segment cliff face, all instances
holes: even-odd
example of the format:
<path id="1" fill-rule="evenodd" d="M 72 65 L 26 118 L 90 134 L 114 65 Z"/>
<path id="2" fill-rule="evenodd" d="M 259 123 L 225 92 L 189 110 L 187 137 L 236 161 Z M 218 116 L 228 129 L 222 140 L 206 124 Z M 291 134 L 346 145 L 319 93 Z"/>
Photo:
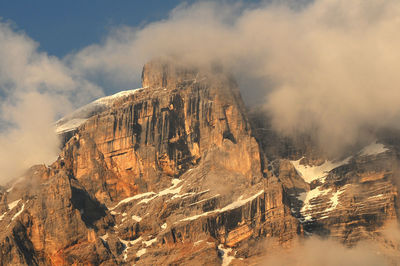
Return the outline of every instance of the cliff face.
<path id="1" fill-rule="evenodd" d="M 397 191 L 394 181 L 396 154 L 388 152 L 365 156 L 359 155 L 341 164 L 334 164 L 324 175 L 309 182 L 302 163 L 281 158 L 282 154 L 291 159 L 299 154 L 285 152 L 270 156 L 271 150 L 266 150 L 262 135 L 251 126 L 235 80 L 216 69 L 208 71 L 187 68 L 161 61 L 154 61 L 145 65 L 142 78 L 143 88 L 100 99 L 57 122 L 58 129 L 64 142 L 59 158 L 50 166 L 35 166 L 21 179 L 0 192 L 0 260 L 2 264 L 55 265 L 85 264 L 98 265 L 136 264 L 141 265 L 163 264 L 218 265 L 222 263 L 251 264 L 264 254 L 263 241 L 274 239 L 277 247 L 290 246 L 292 240 L 309 234 L 332 235 L 349 244 L 365 238 L 370 238 L 390 220 L 397 219 Z M 275 141 L 280 150 L 286 145 Z"/>
<path id="2" fill-rule="evenodd" d="M 265 236 L 275 236 L 283 243 L 293 238 L 299 229 L 299 222 L 290 213 L 284 202 L 285 196 L 279 180 L 262 167 L 266 162 L 254 137 L 235 81 L 223 73 L 186 69 L 159 61 L 146 64 L 143 71 L 143 88 L 107 100 L 108 108 L 102 108 L 105 100 L 97 101 L 96 108 L 86 108 L 86 117 L 77 117 L 59 122 L 66 142 L 57 161 L 49 167 L 43 166 L 35 168 L 24 178 L 36 186 L 34 190 L 27 189 L 25 180 L 2 194 L 4 217 L 0 222 L 6 224 L 12 219 L 11 225 L 2 232 L 2 263 L 15 262 L 29 264 L 65 264 L 78 263 L 105 264 L 132 263 L 142 264 L 165 263 L 197 263 L 218 264 L 236 252 L 221 255 L 226 248 L 241 248 L 242 257 L 251 256 L 253 252 L 248 243 Z M 82 120 L 77 128 L 68 126 Z M 13 200 L 19 200 L 15 207 Z"/>
<path id="3" fill-rule="evenodd" d="M 299 220 L 305 236 L 321 236 L 337 240 L 346 246 L 353 247 L 360 242 L 367 241 L 380 247 L 380 253 L 388 257 L 389 265 L 397 265 L 400 260 L 400 242 L 394 238 L 398 231 L 391 230 L 392 238 L 388 237 L 388 232 L 393 224 L 398 224 L 399 216 L 399 177 L 400 147 L 398 137 L 400 133 L 386 129 L 377 135 L 377 139 L 363 147 L 356 149 L 342 158 L 328 160 L 310 143 L 310 139 L 304 137 L 293 141 L 276 135 L 268 130 L 268 125 L 259 122 L 263 119 L 256 115 L 254 116 L 255 134 L 265 154 L 273 154 L 270 164 L 271 170 L 280 180 L 287 196 L 292 215 Z M 265 121 L 269 120 L 264 117 Z"/>
<path id="4" fill-rule="evenodd" d="M 242 174 L 249 182 L 253 179 L 260 179 L 260 161 L 258 148 L 255 139 L 251 137 L 242 102 L 233 81 L 223 76 L 208 76 L 197 73 L 186 73 L 184 82 L 175 78 L 180 69 L 166 69 L 165 65 L 153 63 L 145 66 L 143 74 L 143 82 L 146 88 L 114 104 L 114 107 L 90 119 L 82 126 L 78 135 L 66 147 L 62 153 L 63 158 L 73 157 L 67 167 L 77 179 L 81 181 L 89 191 L 95 194 L 100 201 L 107 202 L 118 200 L 143 192 L 155 190 L 160 184 L 161 179 L 169 180 L 180 176 L 189 169 L 197 165 L 210 149 L 222 153 L 219 162 L 223 168 Z M 107 169 L 113 173 L 102 175 L 94 165 L 88 167 L 89 158 L 96 157 L 97 164 L 105 164 L 101 169 Z M 159 87 L 158 79 L 165 80 L 165 87 Z M 200 76 L 203 81 L 197 83 L 196 76 Z M 92 183 L 97 183 L 98 188 L 90 187 Z M 102 182 L 92 182 L 98 179 Z"/>

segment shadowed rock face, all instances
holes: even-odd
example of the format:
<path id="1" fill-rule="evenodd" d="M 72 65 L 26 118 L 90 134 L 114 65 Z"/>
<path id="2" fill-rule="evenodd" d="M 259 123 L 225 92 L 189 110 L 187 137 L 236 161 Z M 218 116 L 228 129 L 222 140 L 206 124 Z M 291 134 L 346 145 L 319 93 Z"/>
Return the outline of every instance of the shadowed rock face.
<path id="1" fill-rule="evenodd" d="M 307 234 L 334 235 L 348 244 L 370 236 L 389 220 L 396 219 L 397 191 L 392 180 L 395 156 L 356 157 L 346 165 L 333 169 L 323 182 L 306 183 L 291 162 L 282 156 L 292 159 L 299 155 L 299 149 L 286 150 L 279 137 L 273 142 L 264 141 L 256 122 L 251 127 L 236 83 L 230 76 L 216 70 L 208 71 L 185 67 L 158 60 L 145 64 L 142 77 L 143 88 L 115 97 L 107 98 L 107 105 L 96 105 L 96 111 L 77 128 L 64 129 L 61 137 L 65 143 L 57 161 L 50 166 L 34 166 L 23 178 L 0 191 L 0 260 L 3 264 L 54 265 L 86 264 L 97 265 L 118 265 L 123 264 L 152 265 L 157 264 L 218 265 L 231 259 L 238 264 L 256 263 L 258 258 L 264 254 L 263 241 L 272 239 L 276 240 L 276 247 L 290 246 L 292 240 Z M 319 187 L 330 192 L 310 201 L 310 208 L 302 210 L 305 203 L 298 196 Z M 331 194 L 351 185 L 355 188 L 339 194 L 338 208 L 332 208 Z M 265 155 L 271 153 L 274 144 L 279 152 L 269 161 Z M 375 203 L 362 205 L 366 198 Z M 361 206 L 359 213 L 354 211 L 355 206 Z M 379 200 L 373 197 L 384 193 Z M 373 233 L 362 235 L 365 230 Z M 375 189 L 369 190 L 367 184 Z"/>

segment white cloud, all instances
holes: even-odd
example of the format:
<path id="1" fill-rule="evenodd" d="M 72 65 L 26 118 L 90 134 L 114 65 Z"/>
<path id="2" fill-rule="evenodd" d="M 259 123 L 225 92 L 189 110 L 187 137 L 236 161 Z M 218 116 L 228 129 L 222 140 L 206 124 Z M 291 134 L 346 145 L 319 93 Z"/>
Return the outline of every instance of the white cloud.
<path id="1" fill-rule="evenodd" d="M 203 2 L 192 5 L 183 5 L 176 8 L 167 19 L 147 25 L 140 29 L 125 27 L 113 30 L 103 44 L 92 45 L 69 57 L 69 62 L 75 70 L 94 80 L 100 77 L 113 87 L 128 87 L 139 83 L 140 71 L 146 61 L 157 56 L 168 56 L 197 65 L 217 62 L 236 75 L 240 82 L 245 99 L 264 99 L 266 111 L 271 114 L 274 128 L 285 134 L 313 131 L 317 133 L 319 143 L 327 150 L 334 152 L 340 151 L 365 134 L 365 127 L 373 131 L 379 127 L 396 125 L 399 121 L 400 101 L 398 86 L 400 79 L 398 72 L 400 57 L 398 28 L 399 24 L 400 2 L 396 0 L 356 0 L 352 1 L 338 0 L 317 0 L 299 8 L 289 8 L 287 4 L 261 4 L 247 8 L 243 5 L 220 4 Z"/>
<path id="2" fill-rule="evenodd" d="M 0 103 L 0 182 L 5 182 L 21 174 L 30 166 L 40 163 L 49 163 L 55 160 L 58 150 L 58 139 L 54 132 L 53 124 L 57 116 L 70 110 L 75 104 L 79 105 L 96 96 L 102 95 L 102 91 L 96 86 L 76 75 L 58 59 L 38 51 L 38 44 L 24 34 L 15 30 L 8 24 L 0 22 L 0 89 L 2 97 Z"/>
<path id="3" fill-rule="evenodd" d="M 260 265 L 266 265 L 283 266 L 287 265 L 310 266 L 317 266 L 321 265 L 332 266 L 340 265 L 345 266 L 356 266 L 391 265 L 391 257 L 383 254 L 379 252 L 379 247 L 371 242 L 362 242 L 351 248 L 349 248 L 332 239 L 321 239 L 317 237 L 312 237 L 295 244 L 289 249 L 282 249 L 277 250 L 272 248 L 266 251 L 266 257 Z"/>

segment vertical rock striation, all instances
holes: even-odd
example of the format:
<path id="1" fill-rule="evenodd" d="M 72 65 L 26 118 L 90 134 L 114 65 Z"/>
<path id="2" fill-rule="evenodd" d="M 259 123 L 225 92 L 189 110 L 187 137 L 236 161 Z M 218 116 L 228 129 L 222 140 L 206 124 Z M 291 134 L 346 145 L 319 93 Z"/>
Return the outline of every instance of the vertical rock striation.
<path id="1" fill-rule="evenodd" d="M 51 166 L 33 166 L 25 176 L 0 191 L 0 260 L 2 264 L 51 265 L 133 265 L 175 264 L 192 265 L 220 265 L 229 261 L 247 264 L 255 263 L 265 253 L 263 241 L 274 239 L 276 247 L 290 246 L 291 241 L 306 234 L 332 235 L 349 244 L 371 236 L 362 232 L 375 232 L 388 221 L 397 218 L 397 191 L 391 179 L 393 164 L 387 163 L 387 157 L 376 157 L 376 165 L 371 157 L 356 157 L 342 165 L 330 170 L 328 176 L 309 183 L 290 160 L 299 155 L 299 150 L 281 143 L 279 136 L 266 142 L 250 123 L 235 80 L 217 68 L 207 70 L 186 67 L 163 60 L 154 60 L 144 66 L 142 76 L 143 88 L 100 99 L 57 122 L 64 143 L 59 157 Z M 306 196 L 315 190 L 326 191 L 317 197 Z M 354 189 L 343 192 L 350 184 Z"/>

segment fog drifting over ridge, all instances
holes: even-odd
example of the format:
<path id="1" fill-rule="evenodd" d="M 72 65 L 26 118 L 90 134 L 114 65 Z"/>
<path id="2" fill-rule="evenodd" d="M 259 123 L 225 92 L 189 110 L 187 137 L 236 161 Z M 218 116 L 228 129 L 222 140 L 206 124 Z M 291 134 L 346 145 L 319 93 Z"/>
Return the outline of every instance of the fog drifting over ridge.
<path id="1" fill-rule="evenodd" d="M 113 30 L 103 44 L 90 46 L 69 57 L 67 61 L 72 67 L 92 79 L 101 76 L 110 84 L 125 86 L 137 83 L 142 64 L 156 55 L 166 55 L 190 64 L 201 65 L 217 62 L 223 65 L 227 71 L 233 72 L 239 81 L 243 95 L 249 105 L 260 104 L 271 116 L 274 129 L 285 135 L 313 132 L 317 137 L 317 141 L 328 153 L 339 153 L 349 145 L 380 127 L 397 126 L 399 121 L 400 103 L 399 91 L 400 77 L 397 73 L 400 52 L 396 47 L 400 46 L 399 26 L 400 2 L 393 0 L 357 0 L 353 1 L 335 0 L 317 0 L 301 8 L 293 9 L 286 4 L 266 4 L 247 8 L 242 4 L 231 5 L 225 4 L 205 3 L 176 7 L 168 19 L 150 24 L 141 29 L 124 27 Z"/>
<path id="2" fill-rule="evenodd" d="M 51 161 L 57 154 L 57 139 L 50 126 L 57 117 L 99 96 L 124 89 L 140 86 L 140 76 L 143 64 L 156 56 L 168 56 L 185 63 L 200 66 L 217 63 L 236 76 L 248 105 L 260 105 L 270 115 L 274 129 L 284 135 L 313 132 L 324 149 L 333 153 L 340 152 L 366 134 L 364 128 L 372 131 L 380 127 L 397 126 L 400 112 L 400 97 L 397 86 L 400 82 L 400 76 L 397 71 L 400 60 L 400 37 L 398 33 L 399 25 L 400 3 L 396 0 L 318 0 L 300 7 L 291 8 L 287 1 L 246 6 L 243 2 L 223 3 L 200 2 L 192 5 L 181 5 L 172 11 L 167 19 L 151 23 L 139 28 L 123 26 L 112 29 L 102 43 L 89 46 L 64 58 L 57 58 L 38 51 L 38 44 L 6 23 L 0 24 L 0 101 L 1 114 L 0 157 L 1 181 L 21 173 L 23 169 L 33 164 Z M 5 125 L 14 125 L 5 130 Z"/>
<path id="3" fill-rule="evenodd" d="M 379 265 L 384 266 L 397 265 L 400 260 L 400 256 L 398 249 L 400 242 L 400 226 L 398 222 L 394 221 L 388 221 L 381 231 L 370 239 L 362 240 L 356 243 L 350 248 L 342 244 L 338 239 L 332 238 L 320 237 L 315 235 L 296 240 L 288 247 L 274 248 L 273 237 L 268 239 L 264 242 L 265 258 L 257 265 L 270 266 L 284 266 L 288 265 L 305 266 L 318 266 L 322 265 L 329 266 L 334 266 L 338 265 L 345 266 L 372 266 Z"/>

